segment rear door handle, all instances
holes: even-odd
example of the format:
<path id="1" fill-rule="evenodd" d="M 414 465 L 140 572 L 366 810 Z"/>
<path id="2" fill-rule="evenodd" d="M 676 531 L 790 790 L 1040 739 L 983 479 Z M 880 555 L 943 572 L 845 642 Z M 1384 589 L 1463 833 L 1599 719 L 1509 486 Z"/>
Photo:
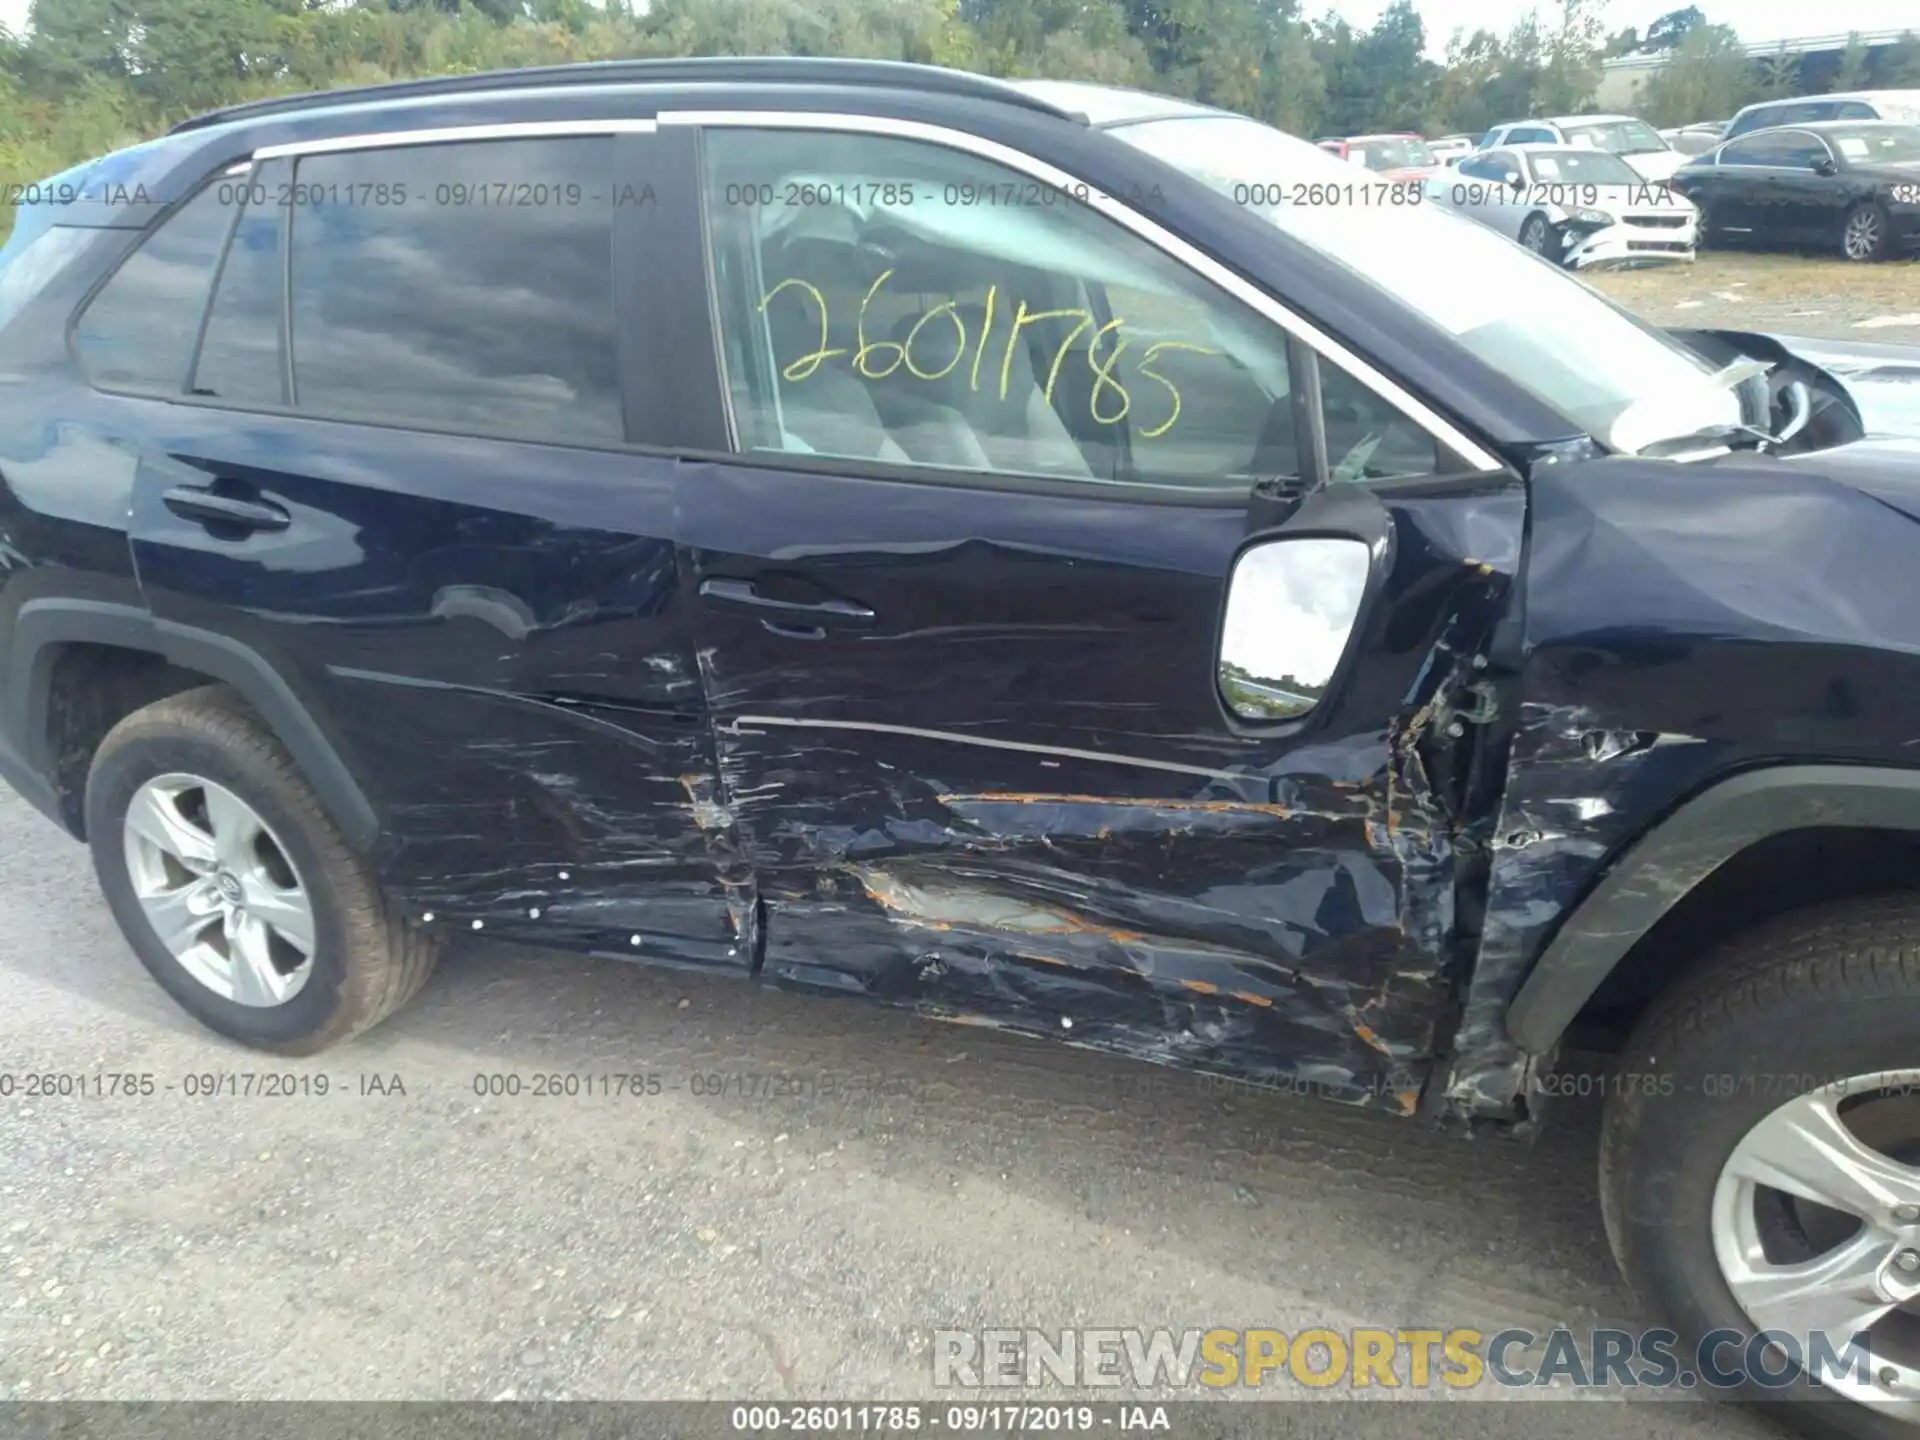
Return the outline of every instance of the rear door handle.
<path id="1" fill-rule="evenodd" d="M 292 516 L 285 509 L 268 501 L 222 495 L 208 488 L 193 486 L 177 486 L 164 493 L 162 500 L 168 509 L 180 517 L 203 523 L 221 523 L 256 531 L 278 531 L 288 528 Z"/>
<path id="2" fill-rule="evenodd" d="M 731 579 L 709 579 L 702 582 L 699 593 L 708 604 L 716 608 L 748 614 L 772 624 L 782 622 L 803 627 L 869 629 L 876 623 L 876 613 L 868 607 L 844 600 L 830 599 L 814 602 L 801 602 L 782 600 L 760 594 L 751 582 Z"/>

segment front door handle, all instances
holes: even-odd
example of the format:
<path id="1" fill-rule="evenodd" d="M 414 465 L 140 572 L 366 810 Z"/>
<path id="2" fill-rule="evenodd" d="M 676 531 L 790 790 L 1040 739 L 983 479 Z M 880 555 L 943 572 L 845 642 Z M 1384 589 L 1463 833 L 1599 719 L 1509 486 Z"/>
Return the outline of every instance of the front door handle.
<path id="1" fill-rule="evenodd" d="M 194 486 L 177 486 L 164 493 L 162 500 L 168 509 L 180 517 L 203 523 L 225 524 L 253 531 L 278 531 L 288 528 L 292 516 L 285 509 L 268 501 L 242 498 L 221 494 L 209 488 Z"/>
<path id="2" fill-rule="evenodd" d="M 751 582 L 731 579 L 709 579 L 702 582 L 699 593 L 708 604 L 716 608 L 748 614 L 770 623 L 782 622 L 803 627 L 870 629 L 878 618 L 873 610 L 857 603 L 839 599 L 804 602 L 782 600 L 760 594 Z"/>

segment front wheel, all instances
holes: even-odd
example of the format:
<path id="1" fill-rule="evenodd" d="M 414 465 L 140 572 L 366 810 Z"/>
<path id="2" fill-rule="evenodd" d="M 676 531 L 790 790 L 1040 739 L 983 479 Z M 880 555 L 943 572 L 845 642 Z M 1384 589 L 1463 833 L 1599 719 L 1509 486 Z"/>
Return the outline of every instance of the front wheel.
<path id="1" fill-rule="evenodd" d="M 99 881 L 124 935 L 143 964 L 175 1001 L 209 1028 L 251 1047 L 288 1055 L 309 1055 L 368 1029 L 407 1001 L 425 981 L 436 957 L 433 943 L 394 910 L 272 732 L 228 690 L 212 686 L 165 699 L 127 716 L 104 738 L 92 762 L 86 794 L 87 833 Z"/>
<path id="2" fill-rule="evenodd" d="M 1734 939 L 1650 1007 L 1625 1050 L 1605 1118 L 1601 1155 L 1602 1205 L 1610 1241 L 1629 1282 L 1680 1335 L 1688 1364 L 1718 1335 L 1713 1368 L 1700 1381 L 1739 1399 L 1791 1401 L 1775 1413 L 1808 1434 L 1852 1437 L 1909 1435 L 1920 1416 L 1920 895 L 1839 903 L 1782 917 Z"/>
<path id="3" fill-rule="evenodd" d="M 1522 246 L 1547 259 L 1557 259 L 1552 244 L 1553 228 L 1544 214 L 1537 212 L 1526 218 L 1519 235 L 1519 241 Z"/>
<path id="4" fill-rule="evenodd" d="M 1850 211 L 1844 223 L 1841 248 L 1846 260 L 1858 262 L 1871 262 L 1885 258 L 1889 243 L 1889 219 L 1883 208 L 1875 202 L 1863 202 Z"/>

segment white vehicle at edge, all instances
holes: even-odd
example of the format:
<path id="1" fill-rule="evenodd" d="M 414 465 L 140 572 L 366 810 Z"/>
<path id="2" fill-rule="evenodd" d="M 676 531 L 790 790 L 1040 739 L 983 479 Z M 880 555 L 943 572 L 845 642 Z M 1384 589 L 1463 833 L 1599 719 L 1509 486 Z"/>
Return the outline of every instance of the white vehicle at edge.
<path id="1" fill-rule="evenodd" d="M 1523 143 L 1478 153 L 1429 183 L 1428 194 L 1544 257 L 1575 269 L 1690 262 L 1696 256 L 1700 213 L 1692 202 L 1665 183 L 1646 180 L 1615 155 L 1590 148 Z"/>
<path id="2" fill-rule="evenodd" d="M 1522 144 L 1570 145 L 1606 151 L 1617 155 L 1646 180 L 1667 181 L 1690 157 L 1678 151 L 1645 121 L 1628 115 L 1594 114 L 1509 122 L 1494 126 L 1481 140 L 1480 151 Z"/>

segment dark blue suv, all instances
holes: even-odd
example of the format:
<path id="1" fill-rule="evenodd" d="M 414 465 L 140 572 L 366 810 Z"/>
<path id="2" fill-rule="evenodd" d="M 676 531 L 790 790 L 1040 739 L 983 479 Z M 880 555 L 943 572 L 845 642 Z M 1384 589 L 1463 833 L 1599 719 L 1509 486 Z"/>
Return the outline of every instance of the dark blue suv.
<path id="1" fill-rule="evenodd" d="M 420 988 L 445 937 L 476 933 L 852 995 L 1439 1121 L 1526 1131 L 1565 1093 L 1606 1095 L 1605 1220 L 1627 1274 L 1685 1337 L 1770 1331 L 1810 1423 L 1859 1433 L 1920 1400 L 1920 491 L 1920 352 L 1652 328 L 1497 234 L 1249 119 L 1150 95 L 859 61 L 655 61 L 464 77 L 238 106 L 37 186 L 0 263 L 0 773 L 68 834 L 86 841 L 130 947 L 186 1010 L 241 1043 L 299 1056 L 365 1031 Z M 1872 1359 L 1828 1376 L 1812 1357 L 1859 1339 Z M 1561 1054 L 1597 1048 L 1612 1068 L 1569 1072 Z"/>

